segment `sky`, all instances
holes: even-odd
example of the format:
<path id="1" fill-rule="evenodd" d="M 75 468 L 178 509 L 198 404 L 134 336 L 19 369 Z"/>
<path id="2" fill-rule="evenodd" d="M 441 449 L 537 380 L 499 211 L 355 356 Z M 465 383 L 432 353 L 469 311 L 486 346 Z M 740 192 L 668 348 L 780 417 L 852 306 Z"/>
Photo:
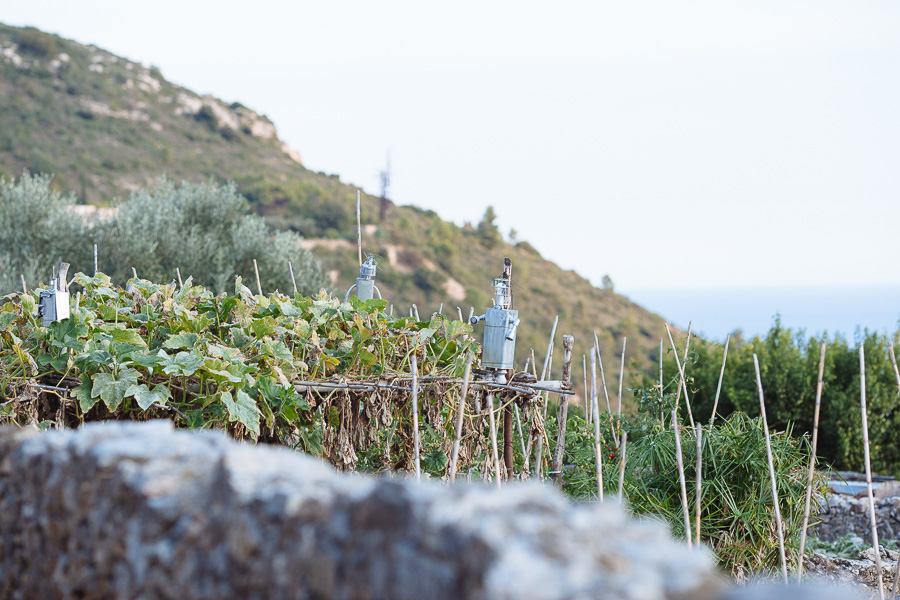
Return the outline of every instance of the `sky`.
<path id="1" fill-rule="evenodd" d="M 88 0 L 8 0 L 0 5 L 0 22 L 32 25 L 160 69 L 167 79 L 201 93 L 243 103 L 274 120 L 281 138 L 300 153 L 307 168 L 336 174 L 371 193 L 380 193 L 379 174 L 390 155 L 392 200 L 428 208 L 457 223 L 478 222 L 490 204 L 505 235 L 513 229 L 548 258 L 598 283 L 608 273 L 618 291 L 675 320 L 679 296 L 702 314 L 739 321 L 745 317 L 725 309 L 725 294 L 757 298 L 746 303 L 767 319 L 787 305 L 766 289 L 802 298 L 796 324 L 816 327 L 801 306 L 827 300 L 834 288 L 860 291 L 841 300 L 849 322 L 893 330 L 900 312 L 880 302 L 876 318 L 869 289 L 900 291 L 896 236 L 900 212 L 900 3 L 807 1 L 699 2 L 307 2 L 157 1 L 152 3 Z"/>

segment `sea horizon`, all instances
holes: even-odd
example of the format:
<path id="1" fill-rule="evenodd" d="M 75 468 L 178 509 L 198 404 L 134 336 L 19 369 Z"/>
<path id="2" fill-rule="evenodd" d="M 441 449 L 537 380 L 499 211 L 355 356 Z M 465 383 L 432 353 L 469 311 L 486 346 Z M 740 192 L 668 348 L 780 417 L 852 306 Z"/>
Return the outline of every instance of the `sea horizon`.
<path id="1" fill-rule="evenodd" d="M 709 340 L 723 342 L 726 336 L 740 329 L 745 339 L 765 335 L 779 317 L 783 327 L 805 331 L 806 335 L 820 337 L 824 332 L 831 338 L 838 334 L 849 340 L 856 339 L 856 334 L 866 330 L 892 334 L 897 331 L 900 318 L 900 285 L 873 285 L 859 286 L 844 285 L 838 286 L 731 288 L 684 290 L 648 289 L 620 292 L 626 297 L 677 326 L 686 329 L 691 321 L 694 332 Z"/>

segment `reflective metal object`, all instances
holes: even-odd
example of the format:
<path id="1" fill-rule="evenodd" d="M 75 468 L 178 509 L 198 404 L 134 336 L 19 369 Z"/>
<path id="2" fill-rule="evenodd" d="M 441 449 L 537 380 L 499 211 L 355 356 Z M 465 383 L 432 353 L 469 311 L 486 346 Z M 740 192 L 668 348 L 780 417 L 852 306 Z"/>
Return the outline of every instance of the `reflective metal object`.
<path id="1" fill-rule="evenodd" d="M 370 255 L 362 264 L 360 268 L 360 273 L 354 285 L 350 287 L 345 295 L 345 302 L 349 300 L 351 292 L 356 289 L 355 296 L 361 300 L 368 300 L 373 298 L 376 292 L 380 300 L 382 296 L 374 281 L 377 269 L 377 264 L 374 257 Z"/>
<path id="2" fill-rule="evenodd" d="M 69 267 L 69 263 L 61 263 L 57 273 L 50 281 L 50 289 L 39 291 L 39 298 L 38 315 L 42 317 L 42 324 L 45 328 L 54 322 L 61 321 L 70 317 L 69 301 L 70 297 L 66 282 L 66 275 Z"/>
<path id="3" fill-rule="evenodd" d="M 481 321 L 485 321 L 481 366 L 485 368 L 489 368 L 506 370 L 514 368 L 515 343 L 517 330 L 519 324 L 518 311 L 509 309 L 512 302 L 511 291 L 509 281 L 503 278 L 495 278 L 492 283 L 495 291 L 492 298 L 494 306 L 486 309 L 485 315 L 470 317 L 470 323 L 474 325 Z"/>

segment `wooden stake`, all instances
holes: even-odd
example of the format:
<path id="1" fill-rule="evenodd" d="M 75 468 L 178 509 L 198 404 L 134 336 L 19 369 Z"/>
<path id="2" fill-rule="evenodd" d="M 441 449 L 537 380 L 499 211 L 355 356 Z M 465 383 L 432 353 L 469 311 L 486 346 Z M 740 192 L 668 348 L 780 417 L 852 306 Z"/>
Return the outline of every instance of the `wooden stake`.
<path id="1" fill-rule="evenodd" d="M 684 371 L 682 364 L 678 357 L 678 351 L 674 343 L 668 324 L 667 322 L 665 325 L 675 357 L 677 367 L 679 371 L 679 382 L 676 394 L 676 409 L 679 404 L 679 401 L 682 389 L 684 390 L 687 409 L 690 423 L 692 428 L 694 428 L 694 424 L 690 404 L 687 393 Z"/>
<path id="2" fill-rule="evenodd" d="M 411 308 L 413 312 L 413 316 L 417 322 L 420 321 L 419 313 L 416 304 L 412 304 Z"/>
<path id="3" fill-rule="evenodd" d="M 663 375 L 663 354 L 664 350 L 663 345 L 663 340 L 664 339 L 660 338 L 659 343 L 660 348 L 659 353 L 659 379 L 660 397 L 662 400 L 663 394 L 663 388 L 664 384 Z"/>
<path id="4" fill-rule="evenodd" d="M 860 372 L 860 393 L 864 451 L 864 459 L 866 471 L 867 492 L 869 503 L 869 510 L 871 527 L 872 543 L 874 549 L 876 570 L 878 574 L 879 599 L 884 600 L 884 595 L 879 543 L 872 483 L 866 403 L 865 362 L 864 355 L 864 343 L 860 343 L 859 350 Z"/>
<path id="5" fill-rule="evenodd" d="M 627 432 L 623 432 L 622 435 L 620 449 L 619 474 L 618 485 L 618 498 L 620 503 L 624 502 L 623 490 L 624 486 L 624 477 L 626 456 Z"/>
<path id="6" fill-rule="evenodd" d="M 183 288 L 183 283 L 182 278 L 179 267 L 176 267 L 176 273 L 179 283 L 179 289 Z"/>
<path id="7" fill-rule="evenodd" d="M 660 338 L 659 365 L 659 384 L 660 398 L 661 408 L 660 421 L 664 426 L 664 414 L 662 406 L 664 395 L 663 363 L 663 340 L 664 339 Z"/>
<path id="8" fill-rule="evenodd" d="M 137 275 L 136 270 L 133 266 L 132 269 L 134 279 L 138 279 Z"/>
<path id="9" fill-rule="evenodd" d="M 587 383 L 587 374 L 586 357 L 583 353 L 583 365 L 584 387 L 584 412 L 587 422 L 591 421 L 590 412 L 589 405 L 590 407 L 589 397 L 589 393 Z"/>
<path id="10" fill-rule="evenodd" d="M 293 288 L 295 295 L 298 291 L 297 286 L 296 284 L 294 272 L 292 266 L 292 262 L 288 261 L 289 270 Z"/>
<path id="11" fill-rule="evenodd" d="M 803 566 L 803 561 L 810 511 L 814 472 L 816 462 L 817 440 L 821 398 L 823 389 L 823 383 L 824 363 L 826 348 L 826 341 L 823 339 L 821 346 L 817 385 L 814 413 L 814 422 L 810 460 L 808 472 L 808 478 L 803 521 L 801 531 L 801 537 L 797 575 L 797 580 L 799 584 L 802 578 Z"/>
<path id="12" fill-rule="evenodd" d="M 443 303 L 441 302 L 439 306 L 438 314 L 443 315 L 442 309 L 443 307 Z"/>
<path id="13" fill-rule="evenodd" d="M 551 359 L 553 347 L 553 342 L 559 319 L 558 315 L 556 315 L 553 323 L 546 353 L 544 359 L 541 377 L 540 381 L 545 381 L 547 377 Z M 544 440 L 543 435 L 539 434 L 537 437 L 537 450 L 535 468 L 535 473 L 540 477 L 542 473 L 542 464 Z M 546 415 L 548 394 L 542 392 L 542 397 L 544 404 L 542 411 L 542 415 Z"/>
<path id="14" fill-rule="evenodd" d="M 700 525 L 701 523 L 701 506 L 702 484 L 702 425 L 695 428 L 696 436 L 696 469 L 695 524 L 695 534 L 694 539 L 699 548 L 701 541 Z"/>
<path id="15" fill-rule="evenodd" d="M 488 393 L 487 397 L 489 416 L 490 431 L 492 447 L 492 456 L 494 467 L 496 484 L 498 488 L 501 487 L 501 472 L 498 452 L 496 420 L 494 414 L 494 397 L 493 393 Z"/>
<path id="16" fill-rule="evenodd" d="M 623 337 L 623 346 L 621 358 L 620 369 L 620 374 L 618 390 L 617 410 L 617 414 L 620 418 L 621 414 L 622 400 L 624 374 L 625 354 L 627 341 L 627 337 Z"/>
<path id="17" fill-rule="evenodd" d="M 686 540 L 689 548 L 692 548 L 692 541 L 690 519 L 686 490 L 686 486 L 681 443 L 676 406 L 672 412 L 672 424 L 675 436 L 676 454 L 676 464 L 678 469 L 680 485 Z"/>
<path id="18" fill-rule="evenodd" d="M 528 475 L 528 463 L 526 449 L 522 427 L 519 408 L 517 404 L 513 403 L 513 405 L 515 412 L 515 418 L 518 430 L 523 457 L 524 462 L 523 467 L 523 471 L 521 475 L 524 480 Z"/>
<path id="19" fill-rule="evenodd" d="M 604 500 L 602 464 L 602 446 L 600 436 L 600 429 L 598 399 L 596 380 L 596 349 L 591 347 L 591 395 L 593 408 L 594 418 L 595 455 L 597 484 L 598 488 L 598 497 L 601 502 Z"/>
<path id="20" fill-rule="evenodd" d="M 357 190 L 357 197 L 356 214 L 357 218 L 358 240 L 358 255 L 359 267 L 361 268 L 362 264 L 361 251 L 361 221 L 360 198 L 360 192 L 361 191 Z"/>
<path id="21" fill-rule="evenodd" d="M 454 483 L 456 475 L 459 448 L 462 432 L 463 421 L 472 363 L 474 355 L 469 352 L 466 362 L 463 382 L 457 415 L 455 437 L 452 451 L 450 467 L 450 484 Z"/>
<path id="22" fill-rule="evenodd" d="M 74 313 L 77 315 L 79 311 L 81 295 L 81 291 L 77 292 L 75 302 Z"/>
<path id="23" fill-rule="evenodd" d="M 788 580 L 782 519 L 776 481 L 770 438 L 769 433 L 759 366 L 757 355 L 753 354 L 760 405 L 760 409 L 763 422 L 769 471 L 771 484 L 776 522 L 782 573 L 785 585 Z"/>
<path id="24" fill-rule="evenodd" d="M 461 321 L 463 321 L 463 317 L 462 315 L 461 308 L 459 307 L 457 307 L 458 314 L 460 322 Z"/>
<path id="25" fill-rule="evenodd" d="M 896 357 L 892 341 L 889 338 L 888 343 L 890 352 L 890 356 L 898 387 L 898 393 L 900 393 L 900 372 L 898 369 Z M 900 581 L 900 560 L 898 560 L 896 566 L 890 600 L 895 600 L 898 588 L 898 581 Z"/>
<path id="26" fill-rule="evenodd" d="M 594 333 L 595 339 L 595 350 L 600 371 L 600 378 L 606 402 L 608 413 L 612 414 L 608 391 L 606 384 L 604 371 L 597 338 L 596 333 Z M 620 444 L 618 434 L 614 425 L 610 422 L 610 427 L 613 439 L 616 446 L 618 448 Z"/>
<path id="27" fill-rule="evenodd" d="M 414 351 L 411 355 L 412 387 L 412 410 L 413 424 L 414 446 L 414 459 L 416 480 L 421 482 L 420 455 L 420 442 L 418 416 L 418 381 L 416 352 Z"/>
<path id="28" fill-rule="evenodd" d="M 563 479 L 562 477 L 563 457 L 566 437 L 567 423 L 568 395 L 559 394 L 558 421 L 558 434 L 553 462 L 553 469 L 557 474 L 557 480 L 561 487 Z M 564 335 L 563 340 L 564 356 L 561 379 L 564 385 L 571 382 L 571 367 L 574 344 L 574 337 L 570 335 Z"/>
<path id="29" fill-rule="evenodd" d="M 722 385 L 727 357 L 727 353 L 730 339 L 730 333 L 726 337 L 723 356 L 723 360 L 717 387 L 715 399 L 710 422 L 710 427 L 713 425 L 716 413 Z M 824 341 L 823 343 L 823 354 L 824 352 Z"/>
<path id="30" fill-rule="evenodd" d="M 263 294 L 261 287 L 260 279 L 256 259 L 253 259 L 253 263 L 254 267 L 256 281 L 259 295 L 262 296 Z"/>
<path id="31" fill-rule="evenodd" d="M 98 249 L 97 244 L 94 244 L 93 247 L 94 270 L 94 276 L 96 276 L 98 272 Z"/>
<path id="32" fill-rule="evenodd" d="M 27 288 L 26 281 L 23 274 L 20 274 L 23 292 L 24 295 L 27 295 Z"/>

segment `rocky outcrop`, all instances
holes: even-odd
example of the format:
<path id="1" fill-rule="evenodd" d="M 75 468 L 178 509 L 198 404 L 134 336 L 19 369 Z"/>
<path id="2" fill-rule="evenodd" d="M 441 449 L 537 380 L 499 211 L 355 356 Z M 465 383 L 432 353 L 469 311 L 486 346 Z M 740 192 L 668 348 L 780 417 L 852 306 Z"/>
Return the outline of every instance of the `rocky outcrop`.
<path id="1" fill-rule="evenodd" d="M 879 582 L 873 547 L 858 554 L 857 559 L 831 558 L 818 554 L 804 557 L 804 567 L 806 574 L 823 583 L 853 586 L 858 590 L 864 591 L 869 598 L 879 598 L 878 589 Z M 887 596 L 891 591 L 897 567 L 898 553 L 881 547 L 880 563 L 882 574 L 882 582 Z"/>
<path id="2" fill-rule="evenodd" d="M 211 432 L 175 432 L 167 422 L 88 425 L 79 430 L 28 434 L 15 430 L 0 431 L 0 598 L 185 598 L 412 599 L 713 598 L 721 588 L 708 553 L 692 552 L 669 537 L 661 523 L 631 520 L 615 503 L 574 507 L 559 494 L 539 485 L 512 485 L 500 490 L 469 484 L 449 488 L 438 484 L 338 474 L 322 462 L 281 449 L 243 445 Z"/>
<path id="3" fill-rule="evenodd" d="M 818 518 L 820 522 L 810 528 L 810 535 L 826 541 L 832 541 L 849 534 L 860 537 L 871 545 L 871 521 L 868 497 L 859 498 L 844 494 L 830 494 L 827 498 L 827 504 L 822 506 Z M 879 540 L 900 539 L 900 496 L 875 499 L 875 509 Z"/>

